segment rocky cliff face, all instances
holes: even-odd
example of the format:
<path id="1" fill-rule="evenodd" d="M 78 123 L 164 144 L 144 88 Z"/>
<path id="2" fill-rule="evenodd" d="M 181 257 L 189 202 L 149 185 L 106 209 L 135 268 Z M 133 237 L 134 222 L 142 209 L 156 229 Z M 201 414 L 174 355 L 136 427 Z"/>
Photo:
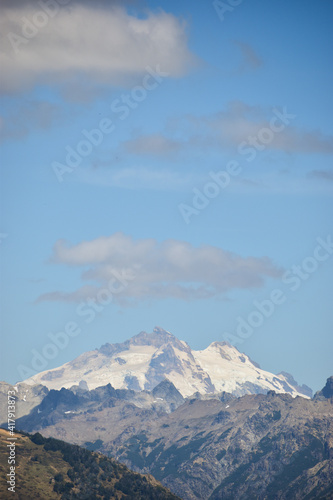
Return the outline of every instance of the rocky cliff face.
<path id="1" fill-rule="evenodd" d="M 15 414 L 16 418 L 19 418 L 30 413 L 33 408 L 40 404 L 49 391 L 44 385 L 30 385 L 22 383 L 14 386 L 5 382 L 0 382 L 0 424 L 7 422 L 8 414 L 8 391 L 11 391 L 11 395 L 16 394 Z"/>
<path id="2" fill-rule="evenodd" d="M 326 384 L 322 390 L 317 392 L 314 397 L 315 400 L 322 400 L 329 399 L 333 398 L 333 376 L 332 376 L 328 378 Z"/>
<path id="3" fill-rule="evenodd" d="M 50 389 L 68 388 L 84 383 L 91 389 L 110 383 L 115 389 L 131 389 L 136 391 L 151 390 L 165 379 L 169 380 L 185 398 L 197 392 L 201 394 L 215 394 L 223 391 L 238 396 L 254 393 L 265 393 L 269 390 L 289 393 L 293 396 L 301 395 L 310 398 L 311 390 L 303 386 L 299 387 L 290 374 L 275 375 L 262 369 L 248 357 L 226 342 L 214 342 L 204 350 L 193 351 L 186 342 L 180 340 L 162 328 L 156 327 L 152 333 L 143 332 L 120 344 L 106 344 L 99 349 L 85 353 L 74 360 L 56 369 L 46 371 L 34 376 L 34 380 Z M 27 384 L 33 381 L 27 380 Z"/>

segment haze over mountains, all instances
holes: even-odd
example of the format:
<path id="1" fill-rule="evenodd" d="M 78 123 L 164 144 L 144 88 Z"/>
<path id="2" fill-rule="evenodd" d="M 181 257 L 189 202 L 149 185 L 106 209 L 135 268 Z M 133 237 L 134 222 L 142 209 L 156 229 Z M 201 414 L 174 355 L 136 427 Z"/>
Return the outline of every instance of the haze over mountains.
<path id="1" fill-rule="evenodd" d="M 283 372 L 276 375 L 263 370 L 245 354 L 241 353 L 233 346 L 226 342 L 214 342 L 205 349 L 197 351 L 191 349 L 187 343 L 178 339 L 169 332 L 156 326 L 152 333 L 143 332 L 120 344 L 105 344 L 99 349 L 84 353 L 73 360 L 55 369 L 44 371 L 25 381 L 29 384 L 41 384 L 51 389 L 69 388 L 80 383 L 91 389 L 110 383 L 114 389 L 131 389 L 136 391 L 151 390 L 161 382 L 166 379 L 173 383 L 184 398 L 196 393 L 205 394 L 216 394 L 224 391 L 239 397 L 246 394 L 266 393 L 269 389 L 279 393 L 288 393 L 294 396 L 312 397 L 312 390 L 306 386 L 299 387 L 290 374 Z"/>

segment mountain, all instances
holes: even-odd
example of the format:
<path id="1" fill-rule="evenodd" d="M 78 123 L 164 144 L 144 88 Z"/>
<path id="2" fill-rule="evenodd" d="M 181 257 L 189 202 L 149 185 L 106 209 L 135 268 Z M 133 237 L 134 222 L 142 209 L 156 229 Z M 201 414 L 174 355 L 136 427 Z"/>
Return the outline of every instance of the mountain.
<path id="1" fill-rule="evenodd" d="M 8 391 L 12 391 L 11 394 L 16 394 L 16 410 L 15 414 L 16 418 L 29 414 L 33 408 L 40 404 L 49 391 L 48 388 L 42 385 L 29 385 L 31 384 L 20 383 L 14 386 L 5 382 L 0 382 L 0 423 L 7 421 L 8 411 Z"/>
<path id="2" fill-rule="evenodd" d="M 33 432 L 58 423 L 69 421 L 79 416 L 83 418 L 81 422 L 86 421 L 88 426 L 92 426 L 89 422 L 99 421 L 94 414 L 106 408 L 113 408 L 118 411 L 117 420 L 118 424 L 117 431 L 121 428 L 126 420 L 125 416 L 129 415 L 140 418 L 141 420 L 150 422 L 163 416 L 173 411 L 184 403 L 184 399 L 171 382 L 164 380 L 150 392 L 146 391 L 137 392 L 132 390 L 120 389 L 114 389 L 110 384 L 89 391 L 74 385 L 71 389 L 50 390 L 41 403 L 31 410 L 29 414 L 17 419 L 16 424 L 20 429 L 29 432 Z M 113 414 L 112 421 L 116 420 Z M 1 425 L 6 428 L 6 423 Z M 135 423 L 131 422 L 132 428 Z"/>
<path id="3" fill-rule="evenodd" d="M 72 499 L 76 498 L 87 499 L 120 499 L 131 498 L 141 500 L 174 500 L 178 498 L 165 488 L 150 475 L 141 475 L 130 471 L 123 465 L 118 463 L 114 460 L 73 445 L 51 438 L 45 439 L 39 433 L 32 436 L 15 433 L 15 447 L 18 457 L 18 465 L 13 465 L 15 474 L 12 478 L 12 486 L 4 480 L 0 482 L 0 498 L 39 499 Z M 8 432 L 0 428 L 0 468 L 2 477 L 5 478 L 9 471 L 7 440 Z M 15 489 L 8 491 L 8 487 Z"/>
<path id="4" fill-rule="evenodd" d="M 314 397 L 315 400 L 319 400 L 332 399 L 333 397 L 333 376 L 332 376 L 328 378 L 326 384 L 322 390 L 317 392 L 316 393 Z"/>
<path id="5" fill-rule="evenodd" d="M 39 432 L 46 437 L 57 437 L 113 457 L 137 472 L 154 475 L 165 486 L 185 500 L 246 500 L 251 498 L 261 500 L 289 499 L 328 500 L 333 498 L 333 424 L 332 399 L 314 400 L 269 391 L 267 395 L 256 394 L 239 397 L 226 393 L 202 395 L 198 398 L 189 398 L 180 404 L 179 393 L 170 382 L 163 382 L 149 393 L 114 389 L 110 385 L 89 391 L 79 388 L 52 390 L 46 395 L 41 404 L 28 415 L 17 420 L 17 428 L 32 432 Z M 158 405 L 165 399 L 179 406 L 173 411 L 167 411 Z M 135 398 L 142 394 L 141 407 Z"/>
<path id="6" fill-rule="evenodd" d="M 288 385 L 293 387 L 301 394 L 309 397 L 310 398 L 312 397 L 313 393 L 312 389 L 307 386 L 304 384 L 301 385 L 303 386 L 299 386 L 295 379 L 294 379 L 292 375 L 284 371 L 282 371 L 276 376 L 278 376 L 280 380 L 284 380 Z"/>
<path id="7" fill-rule="evenodd" d="M 68 388 L 84 383 L 91 389 L 110 383 L 115 389 L 150 390 L 167 378 L 185 398 L 197 392 L 201 394 L 213 394 L 225 391 L 236 396 L 257 393 L 266 393 L 269 389 L 281 393 L 288 393 L 294 396 L 311 397 L 311 390 L 305 386 L 299 387 L 292 377 L 287 374 L 275 375 L 263 370 L 246 355 L 240 352 L 233 346 L 226 342 L 214 342 L 205 349 L 197 351 L 191 350 L 190 345 L 157 326 L 152 333 L 142 332 L 127 341 L 117 344 L 105 344 L 99 349 L 85 353 L 58 368 L 42 372 L 27 380 L 26 384 L 38 383 L 52 389 Z"/>

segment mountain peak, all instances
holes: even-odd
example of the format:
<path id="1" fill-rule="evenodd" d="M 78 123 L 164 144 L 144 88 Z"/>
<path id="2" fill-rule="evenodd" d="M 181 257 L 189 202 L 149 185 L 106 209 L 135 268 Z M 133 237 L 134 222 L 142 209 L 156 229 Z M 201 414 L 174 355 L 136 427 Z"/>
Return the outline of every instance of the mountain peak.
<path id="1" fill-rule="evenodd" d="M 333 376 L 332 376 L 327 379 L 325 387 L 322 390 L 324 397 L 328 399 L 333 397 Z"/>
<path id="2" fill-rule="evenodd" d="M 177 345 L 180 341 L 174 335 L 160 327 L 155 326 L 152 333 L 148 333 L 145 331 L 143 331 L 122 343 L 118 344 L 113 344 L 107 343 L 102 346 L 98 351 L 103 354 L 110 356 L 114 355 L 115 353 L 130 349 L 131 346 L 153 346 L 159 348 L 166 344 L 171 343 Z"/>
<path id="3" fill-rule="evenodd" d="M 266 393 L 268 389 L 280 392 L 287 392 L 295 396 L 304 394 L 294 384 L 294 380 L 289 376 L 283 375 L 277 376 L 261 369 L 235 347 L 224 341 L 213 342 L 206 349 L 197 351 L 191 349 L 189 345 L 161 327 L 156 325 L 151 333 L 143 331 L 122 343 L 104 345 L 99 349 L 84 354 L 59 368 L 40 373 L 33 378 L 51 389 L 66 388 L 85 383 L 92 389 L 110 383 L 116 389 L 151 390 L 165 379 L 172 383 L 183 397 L 190 396 L 196 392 L 207 394 L 229 392 L 237 396 L 249 393 Z M 173 389 L 165 382 L 159 389 L 169 392 Z"/>
<path id="4" fill-rule="evenodd" d="M 157 386 L 156 385 L 152 391 L 152 393 L 155 398 L 157 397 L 170 400 L 174 400 L 181 404 L 184 402 L 184 398 L 172 382 L 167 379 L 163 379 Z"/>
<path id="5" fill-rule="evenodd" d="M 326 384 L 322 390 L 321 391 L 317 391 L 314 397 L 315 400 L 323 400 L 333 398 L 333 376 L 331 376 L 327 379 Z"/>
<path id="6" fill-rule="evenodd" d="M 214 341 L 207 347 L 211 348 L 215 348 L 220 349 L 220 348 L 227 347 L 233 349 L 237 349 L 236 347 L 231 344 L 227 341 Z"/>
<path id="7" fill-rule="evenodd" d="M 226 341 L 213 341 L 205 350 L 205 351 L 218 353 L 222 358 L 229 360 L 235 359 L 240 357 L 244 357 L 238 350 L 235 346 Z"/>
<path id="8" fill-rule="evenodd" d="M 166 333 L 172 336 L 174 336 L 171 333 L 165 330 L 161 327 L 157 326 L 155 326 L 153 330 L 153 333 L 157 333 L 164 334 Z"/>
<path id="9" fill-rule="evenodd" d="M 152 346 L 160 348 L 162 345 L 171 343 L 176 344 L 180 342 L 174 335 L 160 327 L 156 326 L 154 327 L 153 332 L 149 333 L 142 331 L 127 341 L 126 342 L 130 345 L 143 345 Z"/>

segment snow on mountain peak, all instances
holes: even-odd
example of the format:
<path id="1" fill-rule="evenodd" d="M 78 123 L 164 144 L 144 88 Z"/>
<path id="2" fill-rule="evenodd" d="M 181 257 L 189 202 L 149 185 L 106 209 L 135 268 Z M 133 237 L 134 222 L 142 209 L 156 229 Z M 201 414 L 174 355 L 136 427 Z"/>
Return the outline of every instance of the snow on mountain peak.
<path id="1" fill-rule="evenodd" d="M 271 389 L 277 392 L 287 392 L 295 396 L 304 394 L 299 386 L 294 385 L 290 378 L 276 376 L 263 370 L 246 355 L 227 342 L 213 342 L 204 350 L 192 351 L 189 345 L 161 327 L 156 326 L 151 334 L 143 331 L 123 343 L 103 345 L 100 349 L 86 353 L 58 368 L 39 373 L 33 377 L 35 382 L 42 384 L 51 389 L 69 388 L 85 380 L 90 390 L 109 383 L 116 389 L 151 390 L 164 380 L 169 380 L 185 398 L 197 392 L 204 394 L 223 392 L 229 392 L 237 396 L 254 393 L 264 393 Z"/>

